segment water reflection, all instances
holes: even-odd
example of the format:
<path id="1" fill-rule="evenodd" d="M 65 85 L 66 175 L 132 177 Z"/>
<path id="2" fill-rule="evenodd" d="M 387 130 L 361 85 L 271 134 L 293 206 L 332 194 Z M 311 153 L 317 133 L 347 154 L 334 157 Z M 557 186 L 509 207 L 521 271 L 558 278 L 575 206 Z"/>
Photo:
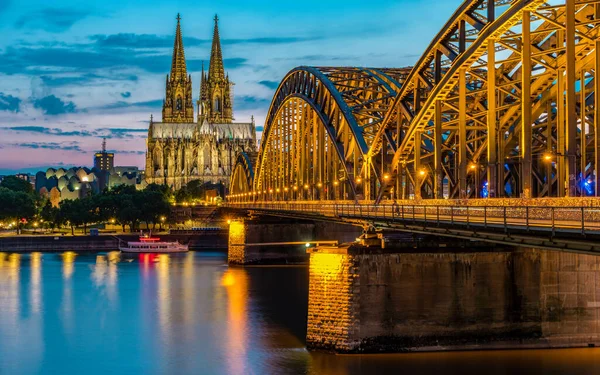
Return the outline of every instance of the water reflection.
<path id="1" fill-rule="evenodd" d="M 226 346 L 228 354 L 227 359 L 228 370 L 232 374 L 242 374 L 248 372 L 248 365 L 246 362 L 247 357 L 246 352 L 248 348 L 247 328 L 248 276 L 244 269 L 236 268 L 230 268 L 222 275 L 222 285 L 226 288 L 227 296 L 227 311 L 228 321 Z"/>
<path id="2" fill-rule="evenodd" d="M 30 255 L 30 301 L 31 311 L 34 315 L 40 313 L 42 301 L 41 296 L 42 291 L 41 286 L 41 276 L 42 254 L 38 252 L 35 252 Z"/>
<path id="3" fill-rule="evenodd" d="M 306 330 L 308 274 L 306 267 L 269 267 L 227 268 L 225 254 L 206 255 L 192 252 L 178 256 L 142 255 L 124 259 L 119 253 L 90 254 L 69 252 L 60 255 L 35 253 L 26 255 L 0 253 L 0 374 L 84 374 L 131 373 L 156 374 L 328 374 L 351 375 L 365 373 L 396 373 L 447 374 L 483 373 L 487 375 L 504 374 L 583 374 L 600 373 L 600 350 L 586 349 L 554 351 L 519 351 L 412 354 L 364 356 L 342 356 L 306 352 L 303 341 Z M 600 267 L 591 271 L 598 277 Z"/>

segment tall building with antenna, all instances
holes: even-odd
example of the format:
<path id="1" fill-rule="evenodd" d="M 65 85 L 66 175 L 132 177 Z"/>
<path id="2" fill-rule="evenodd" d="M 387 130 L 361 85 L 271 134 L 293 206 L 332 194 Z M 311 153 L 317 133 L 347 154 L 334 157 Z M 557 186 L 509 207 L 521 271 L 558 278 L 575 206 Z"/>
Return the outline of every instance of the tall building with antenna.
<path id="1" fill-rule="evenodd" d="M 199 97 L 197 101 L 197 117 L 194 116 L 194 105 L 192 97 L 192 77 L 187 70 L 181 28 L 181 18 L 178 14 L 171 69 L 170 73 L 166 77 L 166 88 L 161 121 L 155 121 L 151 115 L 147 141 L 145 176 L 148 183 L 155 183 L 168 185 L 177 190 L 194 180 L 213 183 L 220 183 L 227 186 L 235 164 L 237 154 L 241 152 L 251 153 L 256 152 L 256 133 L 254 121 L 246 123 L 234 122 L 233 111 L 233 85 L 225 71 L 222 54 L 218 23 L 219 19 L 215 16 L 210 62 L 207 73 L 202 65 Z"/>
<path id="2" fill-rule="evenodd" d="M 108 153 L 106 150 L 106 138 L 103 138 L 102 147 L 102 151 L 95 154 L 94 161 L 94 167 L 102 171 L 112 172 L 114 165 L 114 153 Z"/>

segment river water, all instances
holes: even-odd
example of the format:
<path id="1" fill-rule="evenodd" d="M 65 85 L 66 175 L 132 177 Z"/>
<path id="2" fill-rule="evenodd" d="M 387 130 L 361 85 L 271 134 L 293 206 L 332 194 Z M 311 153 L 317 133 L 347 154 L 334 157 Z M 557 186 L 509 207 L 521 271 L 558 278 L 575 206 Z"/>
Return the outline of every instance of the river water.
<path id="1" fill-rule="evenodd" d="M 175 256 L 147 254 L 124 259 L 118 252 L 92 254 L 68 252 L 60 254 L 0 254 L 0 374 L 338 374 L 510 374 L 600 374 L 600 349 L 528 350 L 349 356 L 307 352 L 304 347 L 307 307 L 308 267 L 265 267 L 227 268 L 224 253 L 191 253 Z"/>

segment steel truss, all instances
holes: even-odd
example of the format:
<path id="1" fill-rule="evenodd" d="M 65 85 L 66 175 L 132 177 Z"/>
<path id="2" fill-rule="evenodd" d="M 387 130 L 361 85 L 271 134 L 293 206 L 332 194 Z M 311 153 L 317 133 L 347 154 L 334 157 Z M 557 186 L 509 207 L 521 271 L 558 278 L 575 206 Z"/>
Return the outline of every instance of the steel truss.
<path id="1" fill-rule="evenodd" d="M 350 68 L 296 68 L 286 76 L 276 93 L 269 112 L 256 168 L 253 193 L 257 199 L 347 199 L 370 200 L 415 198 L 540 197 L 570 197 L 600 194 L 596 171 L 600 166 L 600 136 L 595 92 L 600 83 L 595 77 L 600 69 L 599 47 L 600 0 L 496 0 L 467 0 L 458 8 L 412 69 L 385 70 Z"/>
<path id="2" fill-rule="evenodd" d="M 257 152 L 250 153 L 244 152 L 240 152 L 237 156 L 231 179 L 230 189 L 230 193 L 235 194 L 241 194 L 251 192 L 254 178 L 254 167 L 257 156 Z"/>
<path id="3" fill-rule="evenodd" d="M 358 196 L 354 176 L 358 176 L 365 158 L 374 139 L 401 86 L 403 79 L 409 74 L 409 69 L 317 68 L 311 67 L 300 67 L 291 71 L 279 86 L 268 113 L 256 167 L 253 196 L 259 195 L 258 199 L 354 199 Z"/>

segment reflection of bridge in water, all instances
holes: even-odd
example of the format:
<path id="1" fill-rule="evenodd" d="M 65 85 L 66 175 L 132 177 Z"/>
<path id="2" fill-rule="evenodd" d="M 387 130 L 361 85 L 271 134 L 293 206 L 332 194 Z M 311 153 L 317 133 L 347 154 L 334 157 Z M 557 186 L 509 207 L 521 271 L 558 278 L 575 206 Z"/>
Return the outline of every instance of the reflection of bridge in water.
<path id="1" fill-rule="evenodd" d="M 238 154 L 227 205 L 260 216 L 325 221 L 359 225 L 367 229 L 365 236 L 378 232 L 384 248 L 386 232 L 406 232 L 512 246 L 597 252 L 600 235 L 600 187 L 597 182 L 600 165 L 600 105 L 595 95 L 600 88 L 600 1 L 555 0 L 465 0 L 438 33 L 413 68 L 398 69 L 299 67 L 288 73 L 277 90 L 268 113 L 258 154 Z M 373 301 L 362 293 L 362 283 L 367 282 L 394 289 L 394 260 L 386 255 L 352 247 L 317 250 L 311 254 L 311 302 L 347 299 L 335 308 L 345 313 L 309 309 L 309 331 L 315 346 L 348 349 L 360 347 L 369 336 L 363 319 Z M 255 224 L 252 230 L 235 227 L 232 233 L 246 241 L 259 231 Z M 392 311 L 380 311 L 381 324 L 393 324 Z M 248 259 L 244 249 L 235 249 L 243 264 Z M 392 303 L 379 291 L 382 303 Z M 426 284 L 420 290 L 427 295 Z"/>

